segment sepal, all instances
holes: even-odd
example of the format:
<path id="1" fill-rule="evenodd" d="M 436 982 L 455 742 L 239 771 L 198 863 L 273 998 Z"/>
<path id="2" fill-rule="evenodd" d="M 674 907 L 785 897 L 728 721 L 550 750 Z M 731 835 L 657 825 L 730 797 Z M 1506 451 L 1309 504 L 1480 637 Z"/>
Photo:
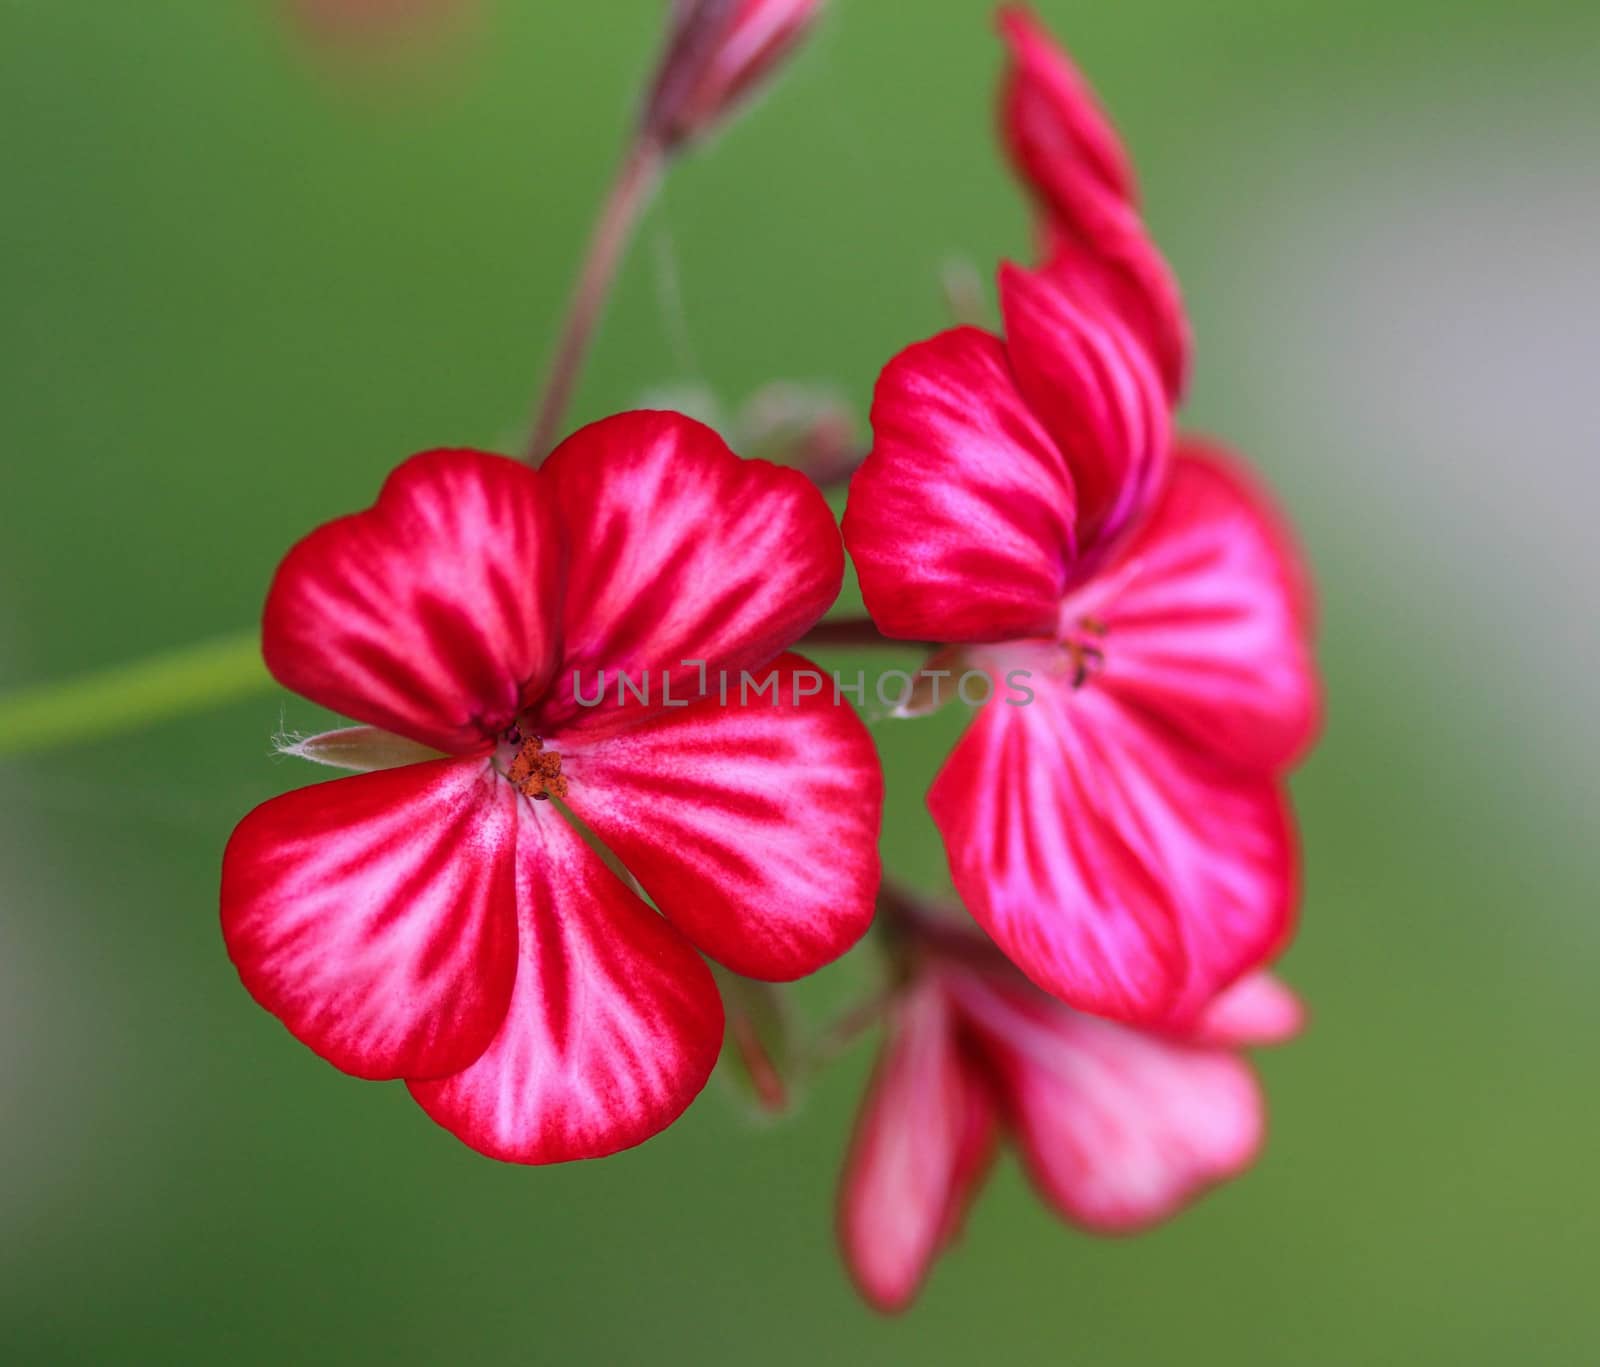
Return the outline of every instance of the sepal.
<path id="1" fill-rule="evenodd" d="M 404 737 L 371 726 L 353 726 L 307 736 L 282 735 L 275 744 L 278 753 L 344 771 L 367 773 L 443 758 L 442 753 Z"/>

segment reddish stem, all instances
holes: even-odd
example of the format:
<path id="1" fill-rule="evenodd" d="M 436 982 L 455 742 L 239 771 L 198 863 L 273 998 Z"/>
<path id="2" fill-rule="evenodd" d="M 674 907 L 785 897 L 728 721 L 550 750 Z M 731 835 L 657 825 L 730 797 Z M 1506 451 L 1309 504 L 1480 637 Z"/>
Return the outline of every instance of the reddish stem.
<path id="1" fill-rule="evenodd" d="M 895 639 L 885 636 L 871 619 L 863 618 L 838 618 L 817 623 L 798 643 L 801 647 L 812 646 L 857 646 L 864 645 L 900 648 L 927 648 L 931 643 Z"/>
<path id="2" fill-rule="evenodd" d="M 663 153 L 653 137 L 638 136 L 623 162 L 598 215 L 534 421 L 527 452 L 527 461 L 538 466 L 554 446 L 565 414 L 625 250 L 639 218 L 659 183 L 664 163 Z"/>
<path id="3" fill-rule="evenodd" d="M 748 1072 L 759 1103 L 768 1112 L 779 1113 L 787 1108 L 788 1098 L 785 1083 L 763 1045 L 755 1027 L 748 1017 L 737 1013 L 729 1018 L 735 1045 Z"/>
<path id="4" fill-rule="evenodd" d="M 878 894 L 878 923 L 891 945 L 896 940 L 929 949 L 979 967 L 1002 967 L 1006 962 L 998 949 L 972 922 L 941 915 L 922 896 L 886 876 Z"/>

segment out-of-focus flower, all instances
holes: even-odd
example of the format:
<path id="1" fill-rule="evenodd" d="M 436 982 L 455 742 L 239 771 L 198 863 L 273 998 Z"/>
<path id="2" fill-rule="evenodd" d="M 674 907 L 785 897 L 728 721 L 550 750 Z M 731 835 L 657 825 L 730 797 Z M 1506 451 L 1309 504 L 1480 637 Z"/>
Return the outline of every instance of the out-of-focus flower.
<path id="1" fill-rule="evenodd" d="M 965 1212 L 987 1173 L 1002 1135 L 1009 1138 L 1041 1199 L 1068 1222 L 1096 1233 L 1125 1234 L 1167 1219 L 1206 1188 L 1239 1174 L 1253 1163 L 1264 1135 L 1264 1103 L 1256 1078 L 1238 1049 L 1285 1041 L 1300 1030 L 1302 1011 L 1290 991 L 1265 974 L 1247 978 L 1221 997 L 1183 1034 L 1152 1034 L 1083 1015 L 1041 994 L 975 937 L 969 948 L 923 948 L 909 983 L 889 1010 L 887 1036 L 863 1102 L 841 1180 L 837 1229 L 846 1265 L 862 1296 L 881 1311 L 900 1311 L 913 1300 L 932 1262 L 959 1234 Z"/>
<path id="2" fill-rule="evenodd" d="M 1078 1009 L 1138 1024 L 1184 1026 L 1220 991 L 1279 950 L 1290 933 L 1298 891 L 1297 854 L 1282 774 L 1311 740 L 1319 709 L 1309 645 L 1312 612 L 1306 579 L 1277 514 L 1239 462 L 1207 442 L 1170 438 L 1165 401 L 1149 358 L 1113 315 L 1091 313 L 1046 278 L 1007 266 L 1000 281 L 1007 339 L 965 327 L 908 348 L 884 369 L 873 404 L 874 448 L 852 481 L 843 529 L 872 619 L 889 638 L 962 645 L 966 668 L 986 671 L 995 686 L 927 796 L 962 900 L 1006 954 L 1039 986 Z"/>
<path id="3" fill-rule="evenodd" d="M 476 8 L 480 0 L 287 0 L 289 12 L 301 26 L 321 40 L 343 43 L 386 41 Z"/>
<path id="4" fill-rule="evenodd" d="M 1147 232 L 1139 210 L 1136 179 L 1122 142 L 1084 77 L 1025 7 L 1009 5 L 1000 11 L 999 26 L 1011 58 L 1001 92 L 1001 136 L 1012 163 L 1038 205 L 1046 270 L 1080 300 L 1115 310 L 1153 355 L 1170 398 L 1180 397 L 1188 377 L 1190 347 L 1189 329 L 1175 278 Z"/>
<path id="5" fill-rule="evenodd" d="M 822 487 L 844 483 L 861 461 L 865 450 L 858 434 L 858 418 L 844 398 L 832 387 L 775 382 L 762 387 L 742 407 L 736 426 L 742 450 L 800 470 Z"/>
<path id="6" fill-rule="evenodd" d="M 866 454 L 859 415 L 834 385 L 777 380 L 758 387 L 730 415 L 713 390 L 695 383 L 662 385 L 643 391 L 640 407 L 668 408 L 690 415 L 722 432 L 731 446 L 751 457 L 798 469 L 822 488 L 844 484 Z"/>
<path id="7" fill-rule="evenodd" d="M 669 151 L 704 137 L 776 73 L 810 30 L 822 7 L 822 0 L 674 0 L 668 43 L 645 113 L 645 126 L 652 139 Z"/>
<path id="8" fill-rule="evenodd" d="M 337 1067 L 364 1078 L 404 1078 L 425 1112 L 474 1148 L 503 1160 L 537 1163 L 603 1155 L 644 1140 L 674 1120 L 704 1085 L 722 1043 L 723 1008 L 699 950 L 746 977 L 784 980 L 812 971 L 849 948 L 872 919 L 882 775 L 866 728 L 831 692 L 798 688 L 802 659 L 781 653 L 831 605 L 843 576 L 838 534 L 822 498 L 798 473 L 736 458 L 710 430 L 674 414 L 633 412 L 581 429 L 538 472 L 500 457 L 461 451 L 419 455 L 393 473 L 373 508 L 324 526 L 294 547 L 277 573 L 264 613 L 264 657 L 282 684 L 369 727 L 302 744 L 297 753 L 375 770 L 272 799 L 241 821 L 223 858 L 222 927 L 246 988 L 302 1041 Z M 725 707 L 716 694 L 722 672 L 776 680 L 776 699 Z M 662 914 L 657 916 L 608 866 L 589 838 L 636 877 Z M 383 753 L 362 765 L 364 739 Z"/>

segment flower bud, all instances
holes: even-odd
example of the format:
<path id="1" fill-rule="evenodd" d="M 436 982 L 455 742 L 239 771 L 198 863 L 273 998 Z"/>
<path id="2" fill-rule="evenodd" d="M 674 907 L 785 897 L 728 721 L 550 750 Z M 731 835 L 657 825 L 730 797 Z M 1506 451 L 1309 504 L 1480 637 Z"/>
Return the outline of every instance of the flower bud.
<path id="1" fill-rule="evenodd" d="M 735 448 L 745 455 L 795 467 L 822 488 L 846 482 L 865 455 L 854 412 L 841 395 L 831 388 L 779 381 L 763 386 L 743 405 L 737 425 Z"/>
<path id="2" fill-rule="evenodd" d="M 822 0 L 674 0 L 666 51 L 644 114 L 644 130 L 663 148 L 671 152 L 703 137 L 770 78 L 804 38 L 820 11 Z"/>

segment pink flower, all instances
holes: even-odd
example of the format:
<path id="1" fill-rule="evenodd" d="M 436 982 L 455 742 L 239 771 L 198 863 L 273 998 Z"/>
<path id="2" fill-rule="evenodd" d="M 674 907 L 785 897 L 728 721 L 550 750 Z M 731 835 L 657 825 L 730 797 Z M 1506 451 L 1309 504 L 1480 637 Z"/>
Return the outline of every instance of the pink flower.
<path id="1" fill-rule="evenodd" d="M 1015 170 L 1029 188 L 1039 210 L 1047 271 L 1076 297 L 1114 310 L 1151 352 L 1170 397 L 1175 400 L 1184 390 L 1189 366 L 1190 332 L 1175 279 L 1143 225 L 1133 169 L 1121 141 L 1086 80 L 1025 7 L 1005 6 L 998 21 L 1011 58 L 1001 95 L 1001 136 Z"/>
<path id="2" fill-rule="evenodd" d="M 1164 395 L 1148 358 L 1113 315 L 1090 315 L 1044 278 L 1007 266 L 1000 279 L 1007 340 L 967 327 L 907 348 L 882 373 L 873 405 L 874 448 L 852 481 L 844 529 L 869 612 L 887 637 L 962 644 L 965 667 L 984 670 L 997 685 L 929 790 L 928 805 L 943 836 L 956 888 L 978 922 L 1037 985 L 1081 1010 L 1140 1024 L 1185 1025 L 1230 983 L 1271 956 L 1289 936 L 1297 893 L 1297 857 L 1282 774 L 1310 742 L 1319 709 L 1308 643 L 1312 615 L 1306 581 L 1276 513 L 1240 464 L 1215 447 L 1190 438 L 1171 443 Z"/>
<path id="3" fill-rule="evenodd" d="M 418 455 L 392 474 L 373 508 L 325 525 L 295 546 L 279 569 L 264 612 L 264 657 L 282 684 L 377 731 L 332 734 L 301 748 L 315 754 L 382 747 L 386 763 L 408 750 L 416 762 L 302 789 L 259 806 L 236 829 L 223 861 L 222 924 L 229 951 L 249 992 L 322 1058 L 363 1079 L 404 1078 L 424 1111 L 475 1149 L 504 1160 L 539 1163 L 603 1155 L 645 1140 L 680 1115 L 705 1082 L 722 1042 L 723 1008 L 699 949 L 744 976 L 785 980 L 814 970 L 849 948 L 870 922 L 878 878 L 879 764 L 863 725 L 828 689 L 814 695 L 801 658 L 780 653 L 832 604 L 843 572 L 837 531 L 822 499 L 800 474 L 736 458 L 709 429 L 671 413 L 628 413 L 578 431 L 537 472 L 501 457 L 459 450 Z M 776 677 L 779 693 L 720 703 L 718 672 Z M 616 875 L 586 835 L 634 874 L 661 912 L 656 914 Z M 619 669 L 651 687 L 647 704 L 615 682 Z M 598 671 L 613 684 L 596 704 Z"/>
<path id="4" fill-rule="evenodd" d="M 780 67 L 804 38 L 820 13 L 823 0 L 674 0 L 668 47 L 647 106 L 645 125 L 664 147 L 673 148 L 705 136 Z"/>
<path id="5" fill-rule="evenodd" d="M 1183 1035 L 1150 1034 L 1080 1014 L 1034 990 L 1004 964 L 991 964 L 975 949 L 927 955 L 891 1009 L 887 1035 L 861 1109 L 841 1179 L 838 1226 L 844 1260 L 862 1296 L 878 1309 L 893 1313 L 911 1304 L 934 1258 L 958 1237 L 965 1212 L 990 1168 L 1000 1135 L 1008 1136 L 1041 1199 L 1068 1222 L 1097 1234 L 1125 1234 L 1169 1218 L 1202 1191 L 1249 1168 L 1264 1135 L 1264 1104 L 1255 1076 L 1237 1049 L 1284 1041 L 1299 1031 L 1302 1013 L 1293 995 L 1266 974 L 1249 977 L 1225 994 Z"/>

